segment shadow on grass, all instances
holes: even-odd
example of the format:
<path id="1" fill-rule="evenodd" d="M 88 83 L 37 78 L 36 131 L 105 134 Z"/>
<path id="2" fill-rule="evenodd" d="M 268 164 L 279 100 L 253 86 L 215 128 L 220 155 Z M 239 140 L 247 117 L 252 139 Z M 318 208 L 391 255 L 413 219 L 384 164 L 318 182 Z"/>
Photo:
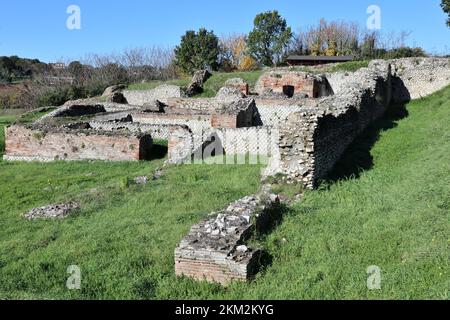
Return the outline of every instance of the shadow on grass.
<path id="1" fill-rule="evenodd" d="M 262 241 L 265 237 L 273 232 L 277 228 L 282 224 L 284 218 L 289 212 L 289 207 L 283 204 L 278 205 L 270 211 L 266 213 L 264 217 L 261 217 L 256 225 L 256 233 L 254 236 L 256 240 Z M 253 279 L 256 274 L 263 272 L 272 265 L 273 261 L 273 256 L 267 251 L 261 248 L 255 255 L 254 259 L 257 259 L 249 265 L 250 270 L 249 274 L 251 274 Z"/>
<path id="2" fill-rule="evenodd" d="M 370 125 L 348 148 L 327 178 L 321 181 L 319 185 L 329 185 L 337 181 L 355 179 L 359 178 L 362 172 L 369 170 L 373 167 L 373 158 L 371 154 L 371 150 L 380 137 L 381 133 L 397 126 L 397 121 L 405 118 L 408 116 L 408 112 L 404 105 L 391 105 L 384 116 Z"/>

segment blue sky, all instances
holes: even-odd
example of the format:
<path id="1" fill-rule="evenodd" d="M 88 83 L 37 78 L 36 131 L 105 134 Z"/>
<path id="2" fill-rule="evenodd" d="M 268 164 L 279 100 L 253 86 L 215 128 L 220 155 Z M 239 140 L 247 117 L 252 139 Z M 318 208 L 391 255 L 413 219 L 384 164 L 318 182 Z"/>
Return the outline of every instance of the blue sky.
<path id="1" fill-rule="evenodd" d="M 421 46 L 433 53 L 450 53 L 450 29 L 445 26 L 445 15 L 439 6 L 440 0 L 322 0 L 318 1 L 304 0 L 199 0 L 192 1 L 182 0 L 129 0 L 125 1 L 89 0 L 42 0 L 38 1 L 22 0 L 2 0 L 0 7 L 0 55 L 18 55 L 24 57 L 37 58 L 47 62 L 56 61 L 62 58 L 78 59 L 89 53 L 108 53 L 117 52 L 125 48 L 157 45 L 164 46 L 173 46 L 178 44 L 181 35 L 188 29 L 196 29 L 203 27 L 214 30 L 217 35 L 235 32 L 248 33 L 252 28 L 253 20 L 256 14 L 264 11 L 276 9 L 286 18 L 289 25 L 295 30 L 318 22 L 322 17 L 328 20 L 342 20 L 358 22 L 365 27 L 367 18 L 366 10 L 368 6 L 374 4 L 380 6 L 382 11 L 382 32 L 405 31 L 411 32 L 408 44 Z M 67 15 L 66 10 L 71 3 L 81 7 L 81 30 L 67 30 L 66 25 Z"/>

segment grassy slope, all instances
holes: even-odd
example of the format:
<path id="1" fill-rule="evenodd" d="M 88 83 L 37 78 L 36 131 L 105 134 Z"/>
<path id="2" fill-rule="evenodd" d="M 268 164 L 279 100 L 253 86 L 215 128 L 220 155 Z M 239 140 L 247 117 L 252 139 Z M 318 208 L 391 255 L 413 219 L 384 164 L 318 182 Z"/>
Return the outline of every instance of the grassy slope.
<path id="1" fill-rule="evenodd" d="M 231 200 L 257 189 L 259 168 L 247 166 L 185 166 L 171 168 L 163 179 L 143 187 L 125 185 L 124 179 L 152 171 L 162 160 L 149 163 L 103 163 L 9 164 L 0 162 L 0 195 L 0 297 L 37 298 L 236 298 L 274 298 L 278 299 L 321 298 L 449 298 L 449 273 L 450 165 L 449 153 L 450 87 L 434 96 L 408 104 L 409 117 L 399 121 L 393 129 L 384 131 L 368 155 L 363 142 L 350 149 L 348 158 L 367 158 L 371 160 L 371 169 L 362 173 L 359 177 L 325 185 L 321 190 L 307 192 L 301 203 L 294 206 L 286 215 L 282 224 L 271 234 L 255 241 L 268 249 L 273 258 L 273 263 L 250 284 L 234 284 L 229 288 L 173 277 L 173 249 L 192 224 L 200 219 L 205 212 L 222 207 Z M 63 221 L 25 222 L 19 215 L 34 206 L 74 197 L 80 199 L 86 206 L 80 214 Z M 65 290 L 66 267 L 72 264 L 79 264 L 83 273 L 82 291 Z M 366 287 L 366 267 L 376 265 L 382 269 L 382 291 L 369 291 Z M 383 127 L 390 119 L 384 119 L 373 128 Z M 371 130 L 364 139 L 372 140 Z"/>

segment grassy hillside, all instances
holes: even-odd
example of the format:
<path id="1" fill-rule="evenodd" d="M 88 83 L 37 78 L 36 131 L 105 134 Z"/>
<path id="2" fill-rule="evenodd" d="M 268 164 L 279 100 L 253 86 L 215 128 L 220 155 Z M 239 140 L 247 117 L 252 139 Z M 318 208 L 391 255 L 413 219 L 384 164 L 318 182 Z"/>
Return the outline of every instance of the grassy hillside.
<path id="1" fill-rule="evenodd" d="M 267 236 L 252 241 L 268 249 L 273 263 L 250 284 L 237 283 L 227 288 L 174 277 L 173 249 L 193 223 L 197 222 L 208 212 L 222 207 L 232 200 L 253 192 L 258 188 L 260 167 L 255 166 L 181 166 L 169 168 L 162 179 L 141 187 L 127 183 L 128 178 L 150 173 L 163 162 L 163 158 L 147 163 L 114 163 L 92 162 L 42 164 L 0 163 L 0 263 L 0 298 L 76 298 L 175 299 L 192 298 L 273 299 L 396 298 L 411 299 L 426 298 L 449 299 L 450 263 L 448 257 L 450 242 L 450 134 L 448 128 L 450 121 L 450 87 L 432 96 L 407 105 L 408 116 L 400 120 L 395 112 L 373 125 L 350 150 L 329 181 L 325 181 L 319 190 L 306 192 L 302 200 L 287 212 L 280 226 Z M 76 198 L 84 206 L 80 213 L 63 221 L 25 221 L 20 215 L 32 207 Z M 75 264 L 81 267 L 83 279 L 81 291 L 70 291 L 65 288 L 67 266 Z M 373 291 L 366 289 L 367 266 L 376 265 L 381 269 L 382 289 Z M 361 173 L 355 168 L 366 168 Z"/>
<path id="2" fill-rule="evenodd" d="M 211 78 L 206 81 L 204 85 L 204 92 L 197 97 L 214 97 L 227 80 L 233 78 L 241 78 L 248 82 L 250 87 L 250 91 L 254 90 L 254 87 L 258 79 L 263 73 L 265 71 L 259 70 L 258 71 L 246 72 L 234 72 L 230 73 L 218 72 L 214 72 Z M 338 63 L 313 67 L 302 66 L 290 68 L 291 70 L 315 73 L 336 72 L 341 71 L 354 72 L 361 68 L 368 66 L 369 62 L 367 61 L 349 61 L 351 62 Z M 161 81 L 153 81 L 142 83 L 131 84 L 127 89 L 134 90 L 146 90 L 153 89 L 158 86 L 164 84 L 177 85 L 182 87 L 186 87 L 190 84 L 190 79 L 175 79 L 177 80 Z"/>
<path id="3" fill-rule="evenodd" d="M 241 72 L 225 73 L 217 72 L 213 73 L 212 77 L 205 82 L 204 87 L 204 92 L 198 97 L 214 97 L 219 89 L 223 86 L 226 80 L 233 78 L 242 78 L 248 82 L 252 91 L 258 79 L 262 73 L 262 71 L 254 71 L 252 72 Z M 160 81 L 152 81 L 150 82 L 133 84 L 129 86 L 129 90 L 145 90 L 152 89 L 160 85 L 165 84 L 172 84 L 184 87 L 186 87 L 190 84 L 190 79 L 182 79 L 178 80 L 173 80 L 164 82 Z"/>

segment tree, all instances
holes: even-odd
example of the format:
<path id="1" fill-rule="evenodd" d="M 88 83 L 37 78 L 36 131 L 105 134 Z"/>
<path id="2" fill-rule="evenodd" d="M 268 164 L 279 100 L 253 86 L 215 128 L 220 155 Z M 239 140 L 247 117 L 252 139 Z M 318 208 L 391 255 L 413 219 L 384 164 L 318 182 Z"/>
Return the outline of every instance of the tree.
<path id="1" fill-rule="evenodd" d="M 73 77 L 76 83 L 78 83 L 83 77 L 84 72 L 84 68 L 82 64 L 78 61 L 72 61 L 68 66 L 68 70 L 69 74 Z"/>
<path id="2" fill-rule="evenodd" d="M 448 26 L 450 27 L 450 0 L 442 0 L 441 6 L 444 11 L 444 12 L 448 14 L 447 25 Z"/>
<path id="3" fill-rule="evenodd" d="M 246 54 L 247 48 L 246 39 L 246 35 L 234 34 L 222 36 L 219 41 L 220 54 L 219 59 L 220 61 L 221 69 L 227 69 L 228 66 L 231 71 L 236 70 L 239 66 L 241 61 Z"/>
<path id="4" fill-rule="evenodd" d="M 182 36 L 180 45 L 175 48 L 175 65 L 180 68 L 184 72 L 190 74 L 197 70 L 210 68 L 216 71 L 218 66 L 219 46 L 219 41 L 216 35 L 212 32 L 202 28 L 197 32 L 191 30 L 186 32 L 185 36 Z"/>
<path id="5" fill-rule="evenodd" d="M 283 54 L 289 44 L 292 37 L 292 32 L 290 27 L 288 27 L 285 19 L 281 17 L 278 11 L 271 11 L 263 13 L 257 15 L 254 21 L 254 28 L 250 33 L 248 39 L 248 48 L 250 53 L 256 60 L 265 65 L 270 66 L 280 62 Z"/>

